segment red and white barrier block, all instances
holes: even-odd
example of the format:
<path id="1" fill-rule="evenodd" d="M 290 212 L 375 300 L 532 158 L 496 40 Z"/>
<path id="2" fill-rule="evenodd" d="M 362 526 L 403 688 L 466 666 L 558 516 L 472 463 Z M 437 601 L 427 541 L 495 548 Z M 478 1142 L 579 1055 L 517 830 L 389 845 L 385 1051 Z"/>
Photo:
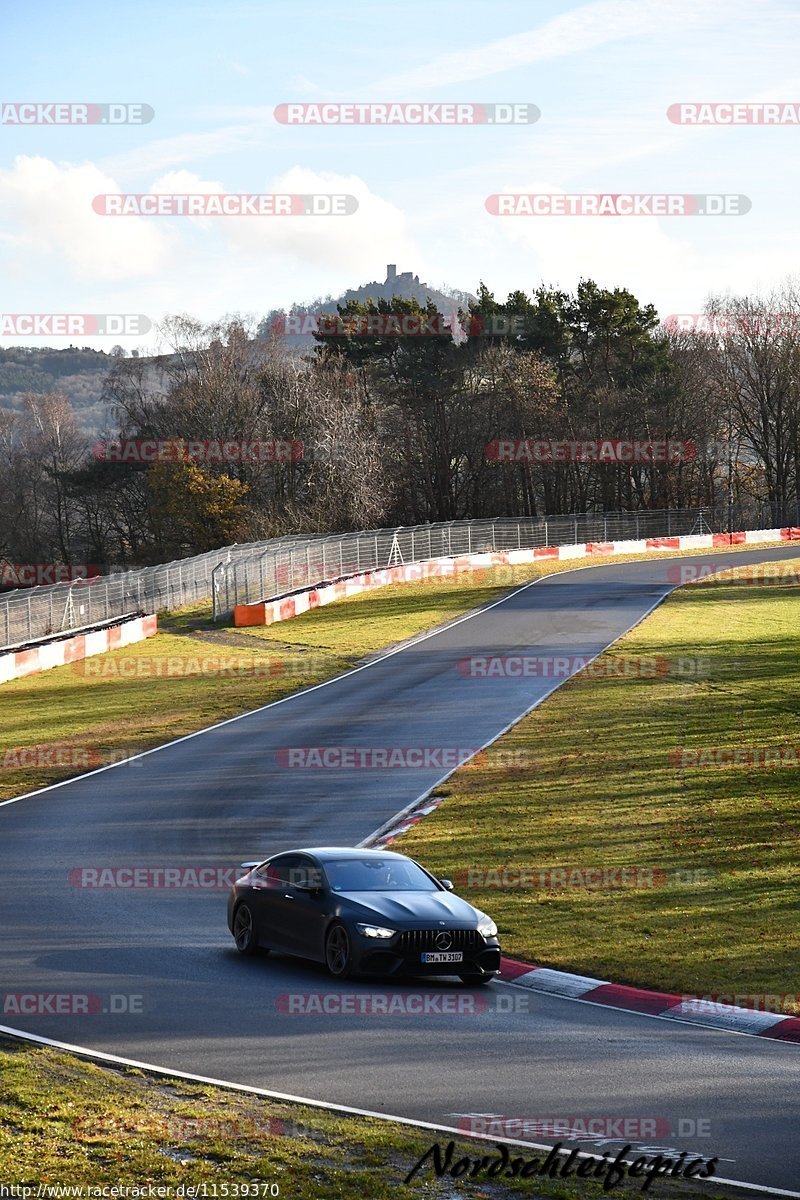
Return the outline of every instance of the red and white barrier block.
<path id="1" fill-rule="evenodd" d="M 679 995 L 647 990 L 538 966 L 503 956 L 501 960 L 501 980 L 539 992 L 581 1000 L 643 1014 L 769 1038 L 783 1042 L 800 1043 L 800 1019 L 760 1008 L 745 1008 L 709 997 Z"/>
<path id="2" fill-rule="evenodd" d="M 625 554 L 719 548 L 726 546 L 800 540 L 800 527 L 778 529 L 734 532 L 730 534 L 689 535 L 609 542 L 599 542 L 477 553 L 453 557 L 442 557 L 354 574 L 334 583 L 271 600 L 235 606 L 234 626 L 267 625 L 288 619 L 337 600 L 388 585 L 447 575 L 504 564 L 513 565 L 529 563 L 542 559 L 565 560 Z"/>
<path id="3" fill-rule="evenodd" d="M 10 651 L 0 654 L 0 684 L 58 666 L 67 665 L 98 654 L 141 641 L 157 633 L 157 615 L 151 615 L 132 619 L 99 630 L 47 642 L 29 649 L 18 651 Z"/>

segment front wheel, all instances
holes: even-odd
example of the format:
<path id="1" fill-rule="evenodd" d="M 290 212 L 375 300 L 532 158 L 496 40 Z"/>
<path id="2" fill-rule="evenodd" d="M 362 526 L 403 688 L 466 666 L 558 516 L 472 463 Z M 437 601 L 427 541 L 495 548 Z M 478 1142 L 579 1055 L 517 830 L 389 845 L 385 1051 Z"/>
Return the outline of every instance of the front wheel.
<path id="1" fill-rule="evenodd" d="M 237 949 L 242 954 L 248 956 L 254 955 L 258 948 L 254 918 L 251 910 L 246 903 L 242 903 L 236 910 L 233 923 L 233 933 Z"/>
<path id="2" fill-rule="evenodd" d="M 486 974 L 476 975 L 461 974 L 459 977 L 462 982 L 468 985 L 485 985 L 491 982 L 494 976 Z"/>
<path id="3" fill-rule="evenodd" d="M 330 974 L 339 979 L 348 979 L 352 973 L 352 959 L 350 941 L 348 933 L 344 926 L 336 923 L 328 932 L 325 944 L 325 959 L 327 968 Z"/>

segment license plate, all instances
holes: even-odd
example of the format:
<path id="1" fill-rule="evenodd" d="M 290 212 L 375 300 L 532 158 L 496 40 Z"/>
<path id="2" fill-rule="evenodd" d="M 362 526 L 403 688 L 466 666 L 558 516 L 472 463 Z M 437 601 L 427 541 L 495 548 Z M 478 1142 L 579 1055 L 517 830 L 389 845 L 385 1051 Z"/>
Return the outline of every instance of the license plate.
<path id="1" fill-rule="evenodd" d="M 454 963 L 463 961 L 463 952 L 423 952 L 421 958 L 423 963 Z"/>

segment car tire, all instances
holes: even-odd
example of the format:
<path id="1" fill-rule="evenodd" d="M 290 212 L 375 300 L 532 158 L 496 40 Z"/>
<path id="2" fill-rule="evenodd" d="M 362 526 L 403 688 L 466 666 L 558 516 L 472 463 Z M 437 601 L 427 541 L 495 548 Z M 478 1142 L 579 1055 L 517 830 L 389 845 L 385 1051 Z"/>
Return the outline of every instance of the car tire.
<path id="1" fill-rule="evenodd" d="M 235 912 L 233 920 L 233 934 L 238 952 L 246 956 L 253 956 L 259 948 L 256 934 L 255 921 L 250 907 L 245 903 L 240 903 Z"/>
<path id="2" fill-rule="evenodd" d="M 325 941 L 325 963 L 330 974 L 338 979 L 349 979 L 353 973 L 351 944 L 349 935 L 344 925 L 337 922 L 330 927 L 327 933 Z"/>
<path id="3" fill-rule="evenodd" d="M 470 986 L 477 985 L 485 985 L 489 983 L 493 980 L 494 976 L 487 974 L 483 974 L 479 975 L 475 974 L 471 975 L 465 974 L 461 974 L 459 977 L 463 983 Z"/>

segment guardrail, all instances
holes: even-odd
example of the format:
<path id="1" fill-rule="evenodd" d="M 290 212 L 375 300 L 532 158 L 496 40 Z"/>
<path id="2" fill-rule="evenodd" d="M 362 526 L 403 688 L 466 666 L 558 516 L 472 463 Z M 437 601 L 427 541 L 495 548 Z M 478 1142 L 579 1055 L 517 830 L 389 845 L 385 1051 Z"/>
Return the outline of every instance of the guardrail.
<path id="1" fill-rule="evenodd" d="M 66 583 L 15 590 L 0 598 L 0 648 L 19 646 L 106 621 L 132 611 L 150 614 L 212 599 L 215 621 L 225 616 L 238 604 L 267 599 L 345 575 L 402 562 L 488 550 L 501 550 L 592 541 L 605 541 L 758 528 L 766 518 L 768 528 L 787 523 L 754 509 L 746 516 L 739 514 L 733 527 L 728 509 L 699 508 L 577 514 L 536 518 L 504 518 L 450 522 L 331 535 L 297 535 L 232 546 L 166 564 Z"/>
<path id="2" fill-rule="evenodd" d="M 0 597 L 0 648 L 10 649 L 112 620 L 132 611 L 150 614 L 208 600 L 212 593 L 212 572 L 223 557 L 231 562 L 260 550 L 296 540 L 292 537 L 232 546 L 197 556 L 157 566 L 51 585 L 17 589 Z"/>
<path id="3" fill-rule="evenodd" d="M 536 519 L 504 518 L 443 523 L 316 538 L 278 547 L 272 547 L 228 563 L 220 563 L 214 573 L 213 608 L 215 621 L 232 612 L 235 606 L 269 599 L 347 575 L 401 563 L 480 552 L 508 550 L 593 541 L 609 541 L 712 532 L 713 516 L 710 509 L 660 510 L 598 514 L 577 514 Z"/>

